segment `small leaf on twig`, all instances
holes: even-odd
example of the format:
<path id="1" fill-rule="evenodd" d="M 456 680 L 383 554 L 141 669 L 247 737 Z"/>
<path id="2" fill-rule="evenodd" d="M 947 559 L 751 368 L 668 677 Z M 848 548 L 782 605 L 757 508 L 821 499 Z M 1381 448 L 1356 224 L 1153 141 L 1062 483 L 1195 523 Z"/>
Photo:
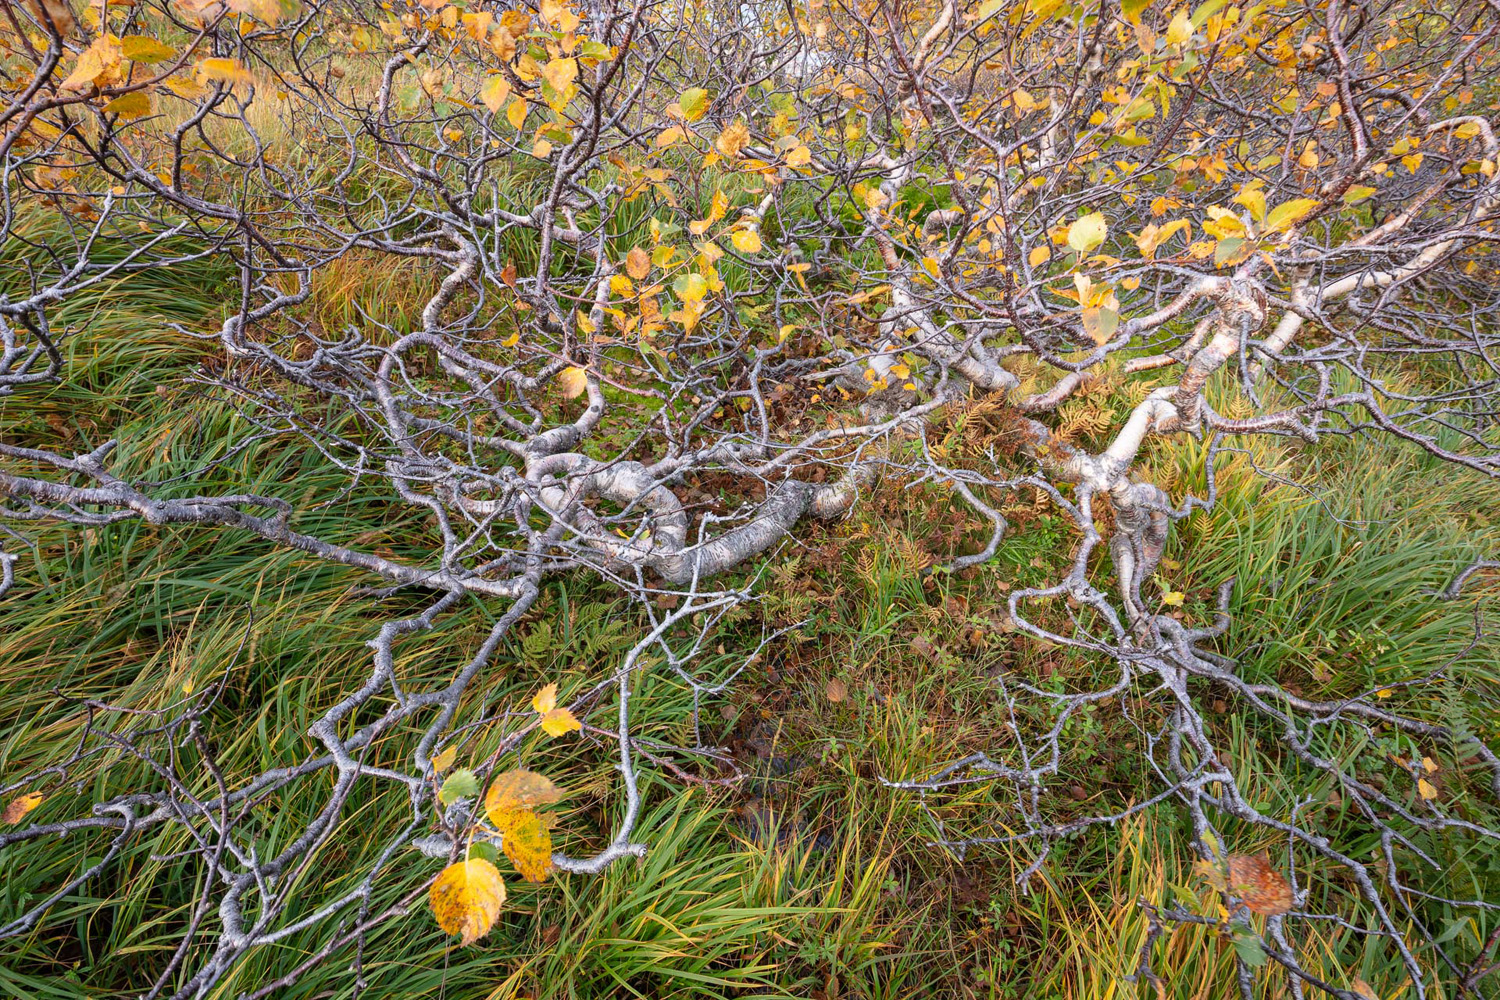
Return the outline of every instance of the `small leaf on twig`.
<path id="1" fill-rule="evenodd" d="M 7 824 L 17 824 L 42 803 L 45 797 L 43 793 L 34 791 L 18 796 L 9 803 L 0 817 L 0 822 Z"/>
<path id="2" fill-rule="evenodd" d="M 444 782 L 439 792 L 439 799 L 444 806 L 449 805 L 461 798 L 467 798 L 477 795 L 479 788 L 477 777 L 473 771 L 466 768 L 454 772 Z"/>
<path id="3" fill-rule="evenodd" d="M 557 683 L 545 685 L 534 697 L 532 703 L 533 708 L 542 716 L 541 727 L 551 737 L 559 737 L 569 732 L 581 730 L 581 723 L 567 708 L 556 708 Z"/>

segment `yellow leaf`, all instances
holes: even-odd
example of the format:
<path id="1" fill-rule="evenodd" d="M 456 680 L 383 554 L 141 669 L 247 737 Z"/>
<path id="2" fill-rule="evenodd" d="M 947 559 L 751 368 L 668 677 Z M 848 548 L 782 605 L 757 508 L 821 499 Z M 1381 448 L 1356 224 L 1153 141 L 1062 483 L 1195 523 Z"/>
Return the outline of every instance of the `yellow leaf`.
<path id="1" fill-rule="evenodd" d="M 510 104 L 506 114 L 507 119 L 514 129 L 521 129 L 527 116 L 529 109 L 528 103 L 524 98 L 518 97 Z"/>
<path id="2" fill-rule="evenodd" d="M 519 39 L 529 31 L 531 26 L 531 17 L 528 12 L 517 10 L 509 10 L 501 14 L 501 26 L 515 38 Z"/>
<path id="3" fill-rule="evenodd" d="M 1421 763 L 1426 773 L 1430 774 L 1434 773 L 1438 770 L 1438 766 L 1429 756 L 1424 756 L 1421 761 Z"/>
<path id="4" fill-rule="evenodd" d="M 1143 257 L 1149 260 L 1154 258 L 1157 249 L 1179 231 L 1185 231 L 1191 238 L 1191 224 L 1186 220 L 1179 219 L 1165 224 L 1149 224 L 1137 235 L 1133 239 Z"/>
<path id="5" fill-rule="evenodd" d="M 861 304 L 892 290 L 889 284 L 883 284 L 873 288 L 854 293 L 849 296 L 844 300 L 847 304 L 856 305 Z"/>
<path id="6" fill-rule="evenodd" d="M 164 85 L 169 91 L 177 96 L 190 101 L 196 100 L 207 93 L 207 89 L 197 77 L 183 77 L 173 76 L 165 81 Z"/>
<path id="7" fill-rule="evenodd" d="M 811 163 L 811 153 L 807 146 L 803 145 L 798 145 L 785 154 L 785 160 L 787 166 L 794 168 L 798 168 L 806 166 Z"/>
<path id="8" fill-rule="evenodd" d="M 513 347 L 520 341 L 520 330 L 515 330 L 510 335 L 499 342 L 501 347 Z"/>
<path id="9" fill-rule="evenodd" d="M 1394 693 L 1392 689 L 1388 688 L 1383 688 L 1376 691 L 1377 698 L 1383 699 L 1387 699 L 1393 696 Z"/>
<path id="10" fill-rule="evenodd" d="M 442 773 L 452 766 L 456 759 L 457 753 L 457 744 L 451 744 L 438 754 L 432 761 L 432 766 L 435 772 Z"/>
<path id="11" fill-rule="evenodd" d="M 215 80 L 233 84 L 250 82 L 252 78 L 248 70 L 241 64 L 233 59 L 225 58 L 207 58 L 200 63 L 200 69 L 204 78 L 210 80 Z"/>
<path id="12" fill-rule="evenodd" d="M 553 147 L 551 142 L 546 139 L 538 139 L 534 144 L 532 150 L 532 155 L 539 159 L 546 159 L 550 154 Z"/>
<path id="13" fill-rule="evenodd" d="M 722 155 L 728 158 L 735 158 L 750 143 L 750 135 L 747 127 L 742 121 L 736 121 L 724 130 L 716 140 L 715 147 Z"/>
<path id="14" fill-rule="evenodd" d="M 701 235 L 715 223 L 724 217 L 729 204 L 727 196 L 722 191 L 716 189 L 712 197 L 709 215 L 704 219 L 691 222 L 689 226 L 690 232 L 694 235 Z"/>
<path id="15" fill-rule="evenodd" d="M 1045 245 L 1040 245 L 1033 248 L 1028 255 L 1028 264 L 1033 268 L 1047 262 L 1051 257 L 1051 251 L 1049 247 Z"/>
<path id="16" fill-rule="evenodd" d="M 746 254 L 758 253 L 763 248 L 759 233 L 754 230 L 746 229 L 734 232 L 731 237 L 731 241 L 737 250 Z"/>
<path id="17" fill-rule="evenodd" d="M 537 807 L 556 803 L 562 796 L 562 792 L 545 776 L 525 769 L 516 769 L 501 774 L 492 783 L 485 797 L 485 810 L 492 823 L 503 833 L 508 832 L 523 813 L 534 811 Z"/>
<path id="18" fill-rule="evenodd" d="M 1173 591 L 1169 591 L 1163 594 L 1162 600 L 1165 604 L 1176 607 L 1180 607 L 1184 604 L 1185 596 L 1184 592 Z"/>
<path id="19" fill-rule="evenodd" d="M 673 284 L 673 289 L 684 303 L 701 303 L 709 290 L 707 279 L 701 274 L 694 272 L 679 277 Z"/>
<path id="20" fill-rule="evenodd" d="M 1107 235 L 1108 229 L 1106 221 L 1101 213 L 1095 212 L 1079 218 L 1069 226 L 1067 234 L 1067 243 L 1073 249 L 1080 252 L 1088 252 L 1103 243 Z"/>
<path id="21" fill-rule="evenodd" d="M 1430 801 L 1436 799 L 1438 795 L 1438 789 L 1425 778 L 1419 778 L 1417 787 L 1422 799 Z"/>
<path id="22" fill-rule="evenodd" d="M 231 12 L 245 15 L 256 19 L 267 25 L 274 26 L 280 21 L 282 11 L 278 0 L 221 0 Z M 455 10 L 453 18 L 453 24 L 457 19 Z M 242 25 L 241 32 L 245 30 Z"/>
<path id="23" fill-rule="evenodd" d="M 505 833 L 502 843 L 503 851 L 526 881 L 541 883 L 552 868 L 551 843 L 547 821 L 533 812 L 528 811 L 519 815 L 509 831 Z"/>
<path id="24" fill-rule="evenodd" d="M 119 39 L 123 57 L 134 62 L 151 64 L 163 62 L 171 59 L 175 54 L 175 50 L 150 37 L 133 35 L 129 35 Z"/>
<path id="25" fill-rule="evenodd" d="M 490 26 L 493 21 L 493 14 L 489 12 L 479 12 L 475 13 L 464 13 L 462 17 L 465 33 L 473 40 L 477 42 L 484 42 L 488 37 Z"/>
<path id="26" fill-rule="evenodd" d="M 1119 315 L 1116 309 L 1098 306 L 1087 306 L 1082 310 L 1080 319 L 1085 330 L 1096 343 L 1102 345 L 1109 342 L 1119 325 Z"/>
<path id="27" fill-rule="evenodd" d="M 542 0 L 541 11 L 545 19 L 564 33 L 570 33 L 575 31 L 581 22 L 579 16 L 567 5 L 557 0 Z"/>
<path id="28" fill-rule="evenodd" d="M 549 61 L 542 69 L 541 74 L 544 82 L 560 93 L 565 92 L 577 80 L 579 73 L 578 61 L 573 58 L 557 58 Z"/>
<path id="29" fill-rule="evenodd" d="M 1379 1000 L 1378 996 L 1374 990 L 1366 981 L 1359 977 L 1355 977 L 1351 985 L 1351 990 L 1356 994 L 1369 1000 Z"/>
<path id="30" fill-rule="evenodd" d="M 644 280 L 649 274 L 651 267 L 651 258 L 643 248 L 635 247 L 630 250 L 626 257 L 625 264 L 628 276 L 637 281 Z"/>
<path id="31" fill-rule="evenodd" d="M 119 73 L 119 65 L 123 55 L 120 39 L 109 33 L 98 38 L 78 56 L 72 72 L 60 85 L 63 90 L 83 90 L 96 83 L 106 84 Z"/>
<path id="32" fill-rule="evenodd" d="M 1478 123 L 1470 121 L 1462 124 L 1453 130 L 1453 136 L 1458 139 L 1467 139 L 1472 138 L 1480 134 L 1480 127 Z"/>
<path id="33" fill-rule="evenodd" d="M 506 898 L 506 891 L 498 869 L 488 861 L 477 857 L 453 864 L 444 870 L 430 888 L 429 903 L 439 925 L 447 934 L 461 934 L 461 945 L 467 945 L 485 935 L 492 927 Z"/>
<path id="34" fill-rule="evenodd" d="M 497 74 L 487 78 L 481 89 L 481 99 L 485 106 L 493 113 L 498 113 L 506 104 L 511 91 L 511 85 L 503 75 Z"/>
<path id="35" fill-rule="evenodd" d="M 43 792 L 30 792 L 19 796 L 11 801 L 0 816 L 0 823 L 11 824 L 17 824 L 42 803 L 45 797 Z"/>
<path id="36" fill-rule="evenodd" d="M 1417 152 L 1402 157 L 1402 162 L 1407 168 L 1410 173 L 1415 174 L 1420 167 L 1425 154 Z"/>
<path id="37" fill-rule="evenodd" d="M 542 714 L 541 727 L 550 737 L 560 737 L 569 732 L 578 731 L 583 727 L 581 723 L 567 708 L 553 708 Z"/>
<path id="38" fill-rule="evenodd" d="M 144 91 L 135 91 L 116 98 L 104 105 L 103 112 L 115 114 L 126 120 L 138 118 L 150 113 L 151 109 L 151 102 L 149 97 Z"/>
<path id="39" fill-rule="evenodd" d="M 1306 216 L 1321 203 L 1318 199 L 1306 198 L 1299 198 L 1282 203 L 1270 211 L 1266 219 L 1266 229 L 1271 232 L 1280 232 L 1286 230 Z"/>
<path id="40" fill-rule="evenodd" d="M 1266 202 L 1264 192 L 1258 188 L 1247 187 L 1241 190 L 1235 197 L 1233 201 L 1244 206 L 1249 209 L 1253 218 L 1258 222 L 1264 220 L 1266 211 Z"/>
<path id="41" fill-rule="evenodd" d="M 1189 15 L 1186 10 L 1180 10 L 1171 20 L 1166 33 L 1166 40 L 1169 45 L 1181 45 L 1190 40 L 1194 32 L 1194 28 Z"/>
<path id="42" fill-rule="evenodd" d="M 580 395 L 586 390 L 587 378 L 585 370 L 579 367 L 573 366 L 564 369 L 558 373 L 557 382 L 560 391 L 564 398 L 574 398 Z"/>
<path id="43" fill-rule="evenodd" d="M 541 688 L 532 699 L 532 708 L 538 713 L 544 714 L 556 707 L 556 697 L 558 686 L 555 682 Z"/>

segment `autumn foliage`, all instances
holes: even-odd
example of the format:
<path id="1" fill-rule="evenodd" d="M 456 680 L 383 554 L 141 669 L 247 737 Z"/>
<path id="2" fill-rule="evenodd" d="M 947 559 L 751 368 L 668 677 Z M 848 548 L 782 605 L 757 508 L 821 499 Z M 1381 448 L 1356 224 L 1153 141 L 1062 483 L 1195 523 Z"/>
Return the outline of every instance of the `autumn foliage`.
<path id="1" fill-rule="evenodd" d="M 234 428 L 167 471 L 168 444 L 34 437 L 0 440 L 0 600 L 36 600 L 48 554 L 28 534 L 62 524 L 92 535 L 138 520 L 159 531 L 226 532 L 355 574 L 371 609 L 368 677 L 310 715 L 305 756 L 226 770 L 206 735 L 225 684 L 188 688 L 143 729 L 109 728 L 135 709 L 85 697 L 74 756 L 8 775 L 0 850 L 87 828 L 113 837 L 110 858 L 156 827 L 191 830 L 199 889 L 146 995 L 205 996 L 245 961 L 316 924 L 329 936 L 284 986 L 426 898 L 441 930 L 474 946 L 504 912 L 507 866 L 525 882 L 596 874 L 649 853 L 642 774 L 715 787 L 739 776 L 699 714 L 806 621 L 753 618 L 772 566 L 805 538 L 867 517 L 871 495 L 899 488 L 952 505 L 951 552 L 905 568 L 927 584 L 992 572 L 1019 534 L 1052 517 L 1047 580 L 1007 590 L 1004 641 L 1063 651 L 1098 670 L 1076 687 L 997 673 L 994 698 L 1011 714 L 1003 740 L 880 778 L 932 824 L 934 850 L 1017 849 L 1023 886 L 1071 839 L 1155 808 L 1179 808 L 1214 906 L 1142 901 L 1153 927 L 1136 976 L 1164 990 L 1150 951 L 1168 926 L 1209 926 L 1231 943 L 1245 995 L 1274 971 L 1294 988 L 1359 996 L 1310 972 L 1297 928 L 1335 919 L 1389 946 L 1409 982 L 1478 988 L 1500 937 L 1441 929 L 1494 918 L 1495 884 L 1447 885 L 1433 845 L 1494 845 L 1500 762 L 1487 739 L 1422 687 L 1448 667 L 1411 663 L 1410 675 L 1313 693 L 1262 675 L 1226 640 L 1237 579 L 1181 584 L 1210 553 L 1180 546 L 1181 529 L 1218 503 L 1219 470 L 1255 441 L 1395 440 L 1463 476 L 1500 478 L 1498 102 L 1500 16 L 1492 2 L 1042 0 L 791 2 L 144 0 L 31 0 L 0 16 L 5 272 L 0 291 L 0 404 L 17 413 L 85 362 L 94 330 L 59 318 L 71 302 L 141 300 L 153 274 L 215 268 L 215 314 L 174 334 L 203 355 L 189 380 L 150 391 L 192 412 L 229 408 Z M 618 594 L 638 635 L 589 659 L 594 676 L 562 701 L 550 677 L 526 676 L 527 701 L 495 694 L 497 665 L 554 586 L 581 578 Z M 305 871 L 369 788 L 398 788 L 406 813 L 362 883 L 295 917 L 277 879 Z M 1307 811 L 1267 807 L 1223 751 L 1218 702 L 1360 817 L 1359 849 L 1324 838 Z M 1079 717 L 1123 704 L 1142 728 L 1140 787 L 1054 797 Z M 236 454 L 291 448 L 347 485 L 318 498 L 292 478 L 261 490 L 215 478 Z M 576 749 L 617 802 L 579 829 L 557 819 L 573 775 L 530 768 L 539 747 Z M 85 802 L 55 792 L 107 748 L 149 771 L 146 785 Z M 300 831 L 263 855 L 249 833 L 291 788 L 315 788 L 323 804 Z M 108 862 L 80 866 L 0 929 L 9 938 L 30 933 Z M 481 637 L 425 662 L 407 644 L 458 618 Z M 688 706 L 669 720 L 635 687 L 646 673 L 670 678 Z M 976 786 L 994 808 L 962 825 L 930 803 Z M 353 497 L 363 531 L 321 530 L 318 513 Z M 1429 599 L 1455 599 L 1494 564 L 1480 558 Z M 421 884 L 372 911 L 373 887 L 394 876 Z M 348 292 L 373 274 L 392 279 L 374 298 Z"/>

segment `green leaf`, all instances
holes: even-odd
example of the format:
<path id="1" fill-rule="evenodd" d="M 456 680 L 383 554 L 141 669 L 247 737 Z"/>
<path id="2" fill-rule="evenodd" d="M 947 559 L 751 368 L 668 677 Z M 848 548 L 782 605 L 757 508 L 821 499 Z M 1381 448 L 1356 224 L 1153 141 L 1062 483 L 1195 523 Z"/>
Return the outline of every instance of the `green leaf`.
<path id="1" fill-rule="evenodd" d="M 1087 307 L 1082 310 L 1081 321 L 1086 331 L 1095 342 L 1101 346 L 1111 339 L 1119 325 L 1119 314 L 1116 310 L 1100 307 Z"/>
<path id="2" fill-rule="evenodd" d="M 494 845 L 488 841 L 477 840 L 470 844 L 467 854 L 468 859 L 481 859 L 494 864 L 497 860 L 499 853 Z"/>
<path id="3" fill-rule="evenodd" d="M 466 768 L 457 770 L 444 781 L 439 793 L 439 800 L 444 806 L 449 805 L 461 798 L 475 797 L 478 793 L 479 787 L 477 777 L 472 770 Z"/>
<path id="4" fill-rule="evenodd" d="M 1232 933 L 1232 942 L 1239 959 L 1252 968 L 1258 968 L 1266 964 L 1267 958 L 1261 939 L 1247 928 L 1235 926 Z"/>
<path id="5" fill-rule="evenodd" d="M 1222 266 L 1235 257 L 1244 245 L 1244 239 L 1239 237 L 1230 237 L 1217 241 L 1215 248 L 1215 266 Z"/>
<path id="6" fill-rule="evenodd" d="M 1195 28 L 1202 29 L 1210 18 L 1225 6 L 1226 0 L 1208 0 L 1196 7 L 1191 16 L 1191 22 Z"/>
<path id="7" fill-rule="evenodd" d="M 1376 193 L 1376 188 L 1368 186 L 1354 185 L 1349 188 L 1343 196 L 1343 202 L 1347 205 L 1353 205 L 1367 198 Z"/>
<path id="8" fill-rule="evenodd" d="M 705 89 L 696 87 L 684 90 L 679 99 L 679 105 L 686 121 L 691 122 L 699 120 L 706 114 L 709 104 L 709 94 Z"/>

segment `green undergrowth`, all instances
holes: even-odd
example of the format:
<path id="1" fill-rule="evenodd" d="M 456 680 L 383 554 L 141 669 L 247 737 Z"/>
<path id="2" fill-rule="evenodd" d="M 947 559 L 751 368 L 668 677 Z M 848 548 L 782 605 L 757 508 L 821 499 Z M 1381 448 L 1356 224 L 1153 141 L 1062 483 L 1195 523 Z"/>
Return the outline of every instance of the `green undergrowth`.
<path id="1" fill-rule="evenodd" d="M 1057 844 L 1023 892 L 1014 877 L 1033 860 L 1028 848 L 974 848 L 962 858 L 931 845 L 940 829 L 1002 835 L 1016 819 L 1003 789 L 978 787 L 927 804 L 880 781 L 917 778 L 976 749 L 1005 754 L 1010 721 L 999 685 L 1014 678 L 1062 691 L 1109 682 L 1114 666 L 1021 638 L 1005 610 L 1011 592 L 1057 577 L 1077 540 L 1063 518 L 1035 495 L 1011 497 L 1011 532 L 992 564 L 954 575 L 925 569 L 981 545 L 985 530 L 941 491 L 887 482 L 841 524 L 805 527 L 765 573 L 761 604 L 731 621 L 699 669 L 728 673 L 765 629 L 803 624 L 767 648 L 724 697 L 702 704 L 704 739 L 731 748 L 746 776 L 735 786 L 699 786 L 653 771 L 640 830 L 652 851 L 597 878 L 558 876 L 537 887 L 514 880 L 499 926 L 474 947 L 459 950 L 419 904 L 369 934 L 359 974 L 373 996 L 438 998 L 751 997 L 1106 998 L 1137 995 L 1128 982 L 1148 927 L 1138 900 L 1209 900 L 1192 869 L 1183 817 L 1168 806 Z M 19 588 L 0 605 L 0 774 L 7 778 L 67 758 L 81 734 L 84 698 L 141 712 L 169 712 L 221 686 L 205 731 L 230 782 L 317 752 L 306 727 L 367 677 L 374 623 L 420 609 L 419 595 L 361 596 L 369 578 L 226 532 L 125 523 L 87 530 L 36 525 L 18 562 Z M 1494 580 L 1477 579 L 1457 602 L 1432 597 L 1470 559 L 1500 551 L 1500 492 L 1413 449 L 1333 438 L 1314 447 L 1242 441 L 1218 460 L 1218 505 L 1181 523 L 1153 592 L 1184 592 L 1184 620 L 1208 622 L 1220 584 L 1233 577 L 1229 630 L 1217 645 L 1246 675 L 1316 698 L 1343 698 L 1447 667 L 1443 678 L 1394 691 L 1392 704 L 1496 738 L 1493 701 L 1500 678 Z M 193 491 L 233 484 L 294 502 L 300 531 L 400 554 L 420 544 L 426 527 L 289 438 L 231 449 L 243 417 L 183 379 L 216 354 L 167 327 L 213 328 L 228 275 L 199 267 L 154 270 L 66 305 L 68 380 L 0 402 L 4 440 L 83 450 L 118 437 L 120 468 L 153 481 L 194 474 Z M 71 999 L 137 995 L 175 949 L 201 875 L 181 828 L 160 826 L 130 840 L 102 876 L 57 903 L 41 926 L 0 950 L 0 994 Z M 500 717 L 548 681 L 579 692 L 637 641 L 642 620 L 597 580 L 556 579 L 473 689 L 460 718 Z M 1077 719 L 1048 807 L 1063 816 L 1116 807 L 1152 794 L 1141 732 L 1117 700 Z M 288 922 L 356 885 L 411 814 L 404 790 L 361 782 L 340 823 L 295 884 Z M 569 791 L 556 836 L 567 851 L 597 846 L 619 810 L 608 747 L 577 740 L 527 744 L 514 762 L 548 773 Z M 1277 751 L 1276 733 L 1207 686 L 1197 692 L 1252 801 L 1274 815 L 1329 790 Z M 107 837 L 80 834 L 7 850 L 0 916 L 5 921 L 104 854 Z M 1234 997 L 1232 946 L 1207 929 L 1167 932 L 1152 953 L 1169 997 Z M 500 609 L 475 600 L 398 650 L 397 672 L 411 688 L 443 682 L 477 647 Z M 1329 926 L 1304 942 L 1306 960 L 1342 986 L 1362 977 L 1386 1000 L 1405 995 L 1404 974 L 1389 948 Z M 30 818 L 43 822 L 87 812 L 89 803 L 153 781 L 144 763 L 108 752 L 80 764 Z M 691 743 L 691 693 L 667 671 L 646 671 L 635 691 L 649 737 Z M 227 999 L 291 973 L 326 939 L 315 927 L 254 953 L 209 994 Z M 257 852 L 274 853 L 326 802 L 328 783 L 313 779 L 283 791 L 252 829 Z M 1205 445 L 1176 439 L 1152 447 L 1143 470 L 1180 498 L 1203 487 Z M 418 300 L 393 301 L 388 284 L 350 272 L 319 300 L 328 327 L 357 319 L 333 300 L 354 292 L 395 326 Z M 1449 889 L 1496 894 L 1495 862 L 1460 844 L 1430 843 Z M 309 1000 L 351 995 L 354 953 L 347 948 L 275 995 Z M 386 865 L 369 905 L 392 906 L 434 875 L 436 863 L 405 850 Z M 375 763 L 408 768 L 418 724 L 387 734 L 371 751 Z M 1369 853 L 1358 816 L 1323 803 L 1322 829 Z M 955 453 L 994 430 L 980 409 L 947 429 Z M 1319 875 L 1317 897 L 1353 919 L 1361 912 L 1337 878 Z M 464 733 L 461 761 L 481 762 L 499 738 L 494 727 Z M 182 772 L 200 794 L 212 783 L 186 748 Z M 1452 923 L 1452 940 L 1483 939 L 1490 926 Z M 1030 612 L 1055 625 L 1068 620 L 1065 606 L 1037 605 Z M 138 714 L 101 720 L 109 732 L 140 725 Z M 1107 556 L 1090 569 L 1108 586 Z"/>

